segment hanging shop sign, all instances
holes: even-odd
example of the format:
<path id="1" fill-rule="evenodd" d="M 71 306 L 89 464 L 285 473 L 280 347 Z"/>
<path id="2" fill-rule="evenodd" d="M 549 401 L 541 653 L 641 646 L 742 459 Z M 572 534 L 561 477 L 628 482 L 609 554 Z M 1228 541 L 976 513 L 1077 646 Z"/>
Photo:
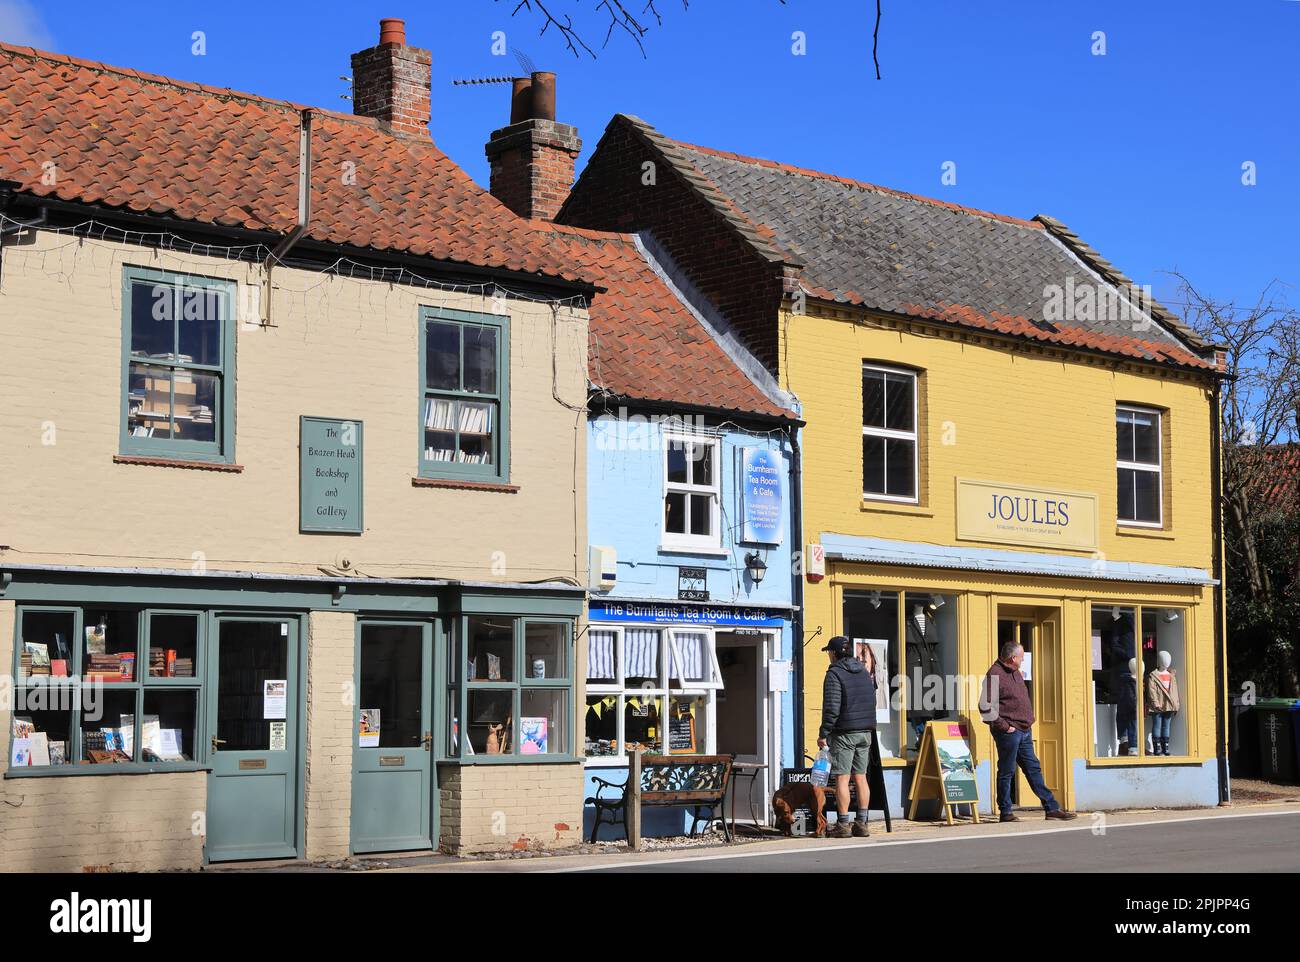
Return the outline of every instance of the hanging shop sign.
<path id="1" fill-rule="evenodd" d="M 784 472 L 783 460 L 779 452 L 761 447 L 747 447 L 742 449 L 743 498 L 743 541 L 753 543 L 780 544 L 783 538 Z"/>
<path id="2" fill-rule="evenodd" d="M 709 594 L 707 588 L 707 574 L 706 569 L 699 567 L 678 567 L 678 599 L 685 601 L 709 601 Z"/>
<path id="3" fill-rule="evenodd" d="M 363 532 L 363 481 L 362 477 L 363 449 L 362 421 L 302 416 L 300 420 L 300 528 L 301 532 L 358 533 Z"/>
<path id="4" fill-rule="evenodd" d="M 1094 494 L 957 479 L 957 539 L 1089 551 L 1098 549 L 1098 497 Z"/>
<path id="5" fill-rule="evenodd" d="M 782 627 L 784 620 L 779 613 L 763 608 L 730 608 L 707 606 L 689 606 L 666 603 L 592 601 L 589 610 L 589 620 L 594 622 L 652 623 L 750 627 Z"/>

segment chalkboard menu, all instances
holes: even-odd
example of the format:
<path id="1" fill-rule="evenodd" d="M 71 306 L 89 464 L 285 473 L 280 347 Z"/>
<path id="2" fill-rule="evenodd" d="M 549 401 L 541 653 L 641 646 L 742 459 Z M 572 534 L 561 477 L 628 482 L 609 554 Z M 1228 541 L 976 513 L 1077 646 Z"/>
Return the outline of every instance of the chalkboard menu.
<path id="1" fill-rule="evenodd" d="M 363 501 L 362 466 L 363 461 L 362 426 L 361 421 L 302 416 L 300 420 L 300 530 L 304 532 L 361 533 L 363 529 L 362 509 Z"/>
<path id="2" fill-rule="evenodd" d="M 680 715 L 674 713 L 669 722 L 669 754 L 692 754 L 696 752 L 696 742 L 694 720 L 694 715 L 688 712 Z"/>

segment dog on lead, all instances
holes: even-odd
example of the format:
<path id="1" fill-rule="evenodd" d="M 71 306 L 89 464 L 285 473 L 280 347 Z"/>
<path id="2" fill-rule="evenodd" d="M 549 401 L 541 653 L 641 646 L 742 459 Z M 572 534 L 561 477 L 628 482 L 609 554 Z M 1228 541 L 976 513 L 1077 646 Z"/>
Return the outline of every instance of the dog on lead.
<path id="1" fill-rule="evenodd" d="M 785 786 L 774 794 L 772 802 L 777 827 L 788 837 L 793 836 L 800 808 L 815 814 L 815 825 L 805 825 L 801 833 L 824 837 L 826 829 L 826 820 L 824 812 L 825 800 L 825 789 L 808 782 L 797 782 Z"/>

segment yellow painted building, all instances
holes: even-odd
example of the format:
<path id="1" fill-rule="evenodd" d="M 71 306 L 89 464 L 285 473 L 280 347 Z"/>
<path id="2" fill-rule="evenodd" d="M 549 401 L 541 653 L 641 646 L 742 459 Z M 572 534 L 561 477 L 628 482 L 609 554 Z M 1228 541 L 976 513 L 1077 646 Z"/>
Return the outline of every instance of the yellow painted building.
<path id="1" fill-rule="evenodd" d="M 820 542 L 826 552 L 825 579 L 805 585 L 805 631 L 823 636 L 883 637 L 892 644 L 891 674 L 902 674 L 888 722 L 880 727 L 883 765 L 904 770 L 916 741 L 913 717 L 973 720 L 975 757 L 985 762 L 995 756 L 991 738 L 968 697 L 933 710 L 909 711 L 915 670 L 905 640 L 918 603 L 929 631 L 938 631 L 941 667 L 965 680 L 983 675 L 997 657 L 999 642 L 1013 633 L 1031 655 L 1031 688 L 1038 718 L 1034 737 L 1047 782 L 1064 806 L 1090 809 L 1142 804 L 1217 803 L 1216 605 L 1207 573 L 1214 558 L 1213 378 L 942 330 L 930 324 L 895 322 L 864 312 L 813 306 L 806 314 L 787 313 L 783 369 L 805 415 L 803 516 L 807 542 Z M 1158 647 L 1141 652 L 1149 660 L 1163 648 L 1182 646 L 1176 665 L 1182 700 L 1170 756 L 1159 755 L 1140 733 L 1132 756 L 1119 757 L 1114 707 L 1118 693 L 1108 691 L 1113 626 L 1132 617 L 1135 642 L 1145 646 L 1153 624 Z M 916 403 L 917 490 L 911 502 L 863 493 L 863 373 L 877 367 L 913 374 Z M 1161 432 L 1160 525 L 1146 527 L 1118 521 L 1116 418 L 1124 406 L 1158 412 Z M 968 530 L 994 510 L 993 497 L 1036 496 L 1044 503 L 1064 497 L 1096 512 L 1080 536 L 1094 546 L 1060 549 L 1058 532 L 1029 520 L 1028 531 Z M 821 710 L 819 666 L 810 653 L 804 702 L 806 751 L 813 751 Z M 981 765 L 983 799 L 994 798 L 993 766 Z M 1080 570 L 1066 575 L 1046 573 L 1067 564 L 1057 558 L 1074 560 Z M 920 546 L 944 546 L 952 551 L 928 553 Z"/>
<path id="2" fill-rule="evenodd" d="M 877 729 L 892 809 L 907 807 L 920 722 L 969 722 L 983 808 L 995 803 L 995 746 L 971 693 L 1008 641 L 1024 642 L 1026 679 L 1036 705 L 1035 739 L 1047 783 L 1061 804 L 1086 810 L 1153 805 L 1214 805 L 1226 796 L 1220 533 L 1216 507 L 1219 353 L 1062 224 L 1043 215 L 1027 220 L 957 206 L 845 178 L 673 140 L 638 118 L 617 115 L 608 127 L 559 217 L 580 227 L 636 230 L 757 383 L 771 385 L 805 419 L 796 473 L 805 568 L 795 672 L 803 697 L 795 731 L 804 753 L 816 752 L 827 638 L 847 634 L 861 656 L 879 655 Z M 1021 779 L 1018 802 L 1035 801 Z"/>

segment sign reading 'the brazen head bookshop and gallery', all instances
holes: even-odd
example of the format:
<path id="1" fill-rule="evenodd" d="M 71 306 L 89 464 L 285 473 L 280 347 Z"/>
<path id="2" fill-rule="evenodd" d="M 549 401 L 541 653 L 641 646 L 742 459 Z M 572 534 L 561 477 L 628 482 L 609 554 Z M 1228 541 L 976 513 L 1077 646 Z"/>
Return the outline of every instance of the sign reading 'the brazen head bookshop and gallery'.
<path id="1" fill-rule="evenodd" d="M 957 539 L 1078 550 L 1096 550 L 1098 546 L 1098 500 L 1095 494 L 1061 491 L 981 481 L 957 479 Z"/>
<path id="2" fill-rule="evenodd" d="M 359 533 L 363 532 L 362 425 L 360 421 L 303 416 L 300 420 L 300 530 L 304 532 Z"/>

